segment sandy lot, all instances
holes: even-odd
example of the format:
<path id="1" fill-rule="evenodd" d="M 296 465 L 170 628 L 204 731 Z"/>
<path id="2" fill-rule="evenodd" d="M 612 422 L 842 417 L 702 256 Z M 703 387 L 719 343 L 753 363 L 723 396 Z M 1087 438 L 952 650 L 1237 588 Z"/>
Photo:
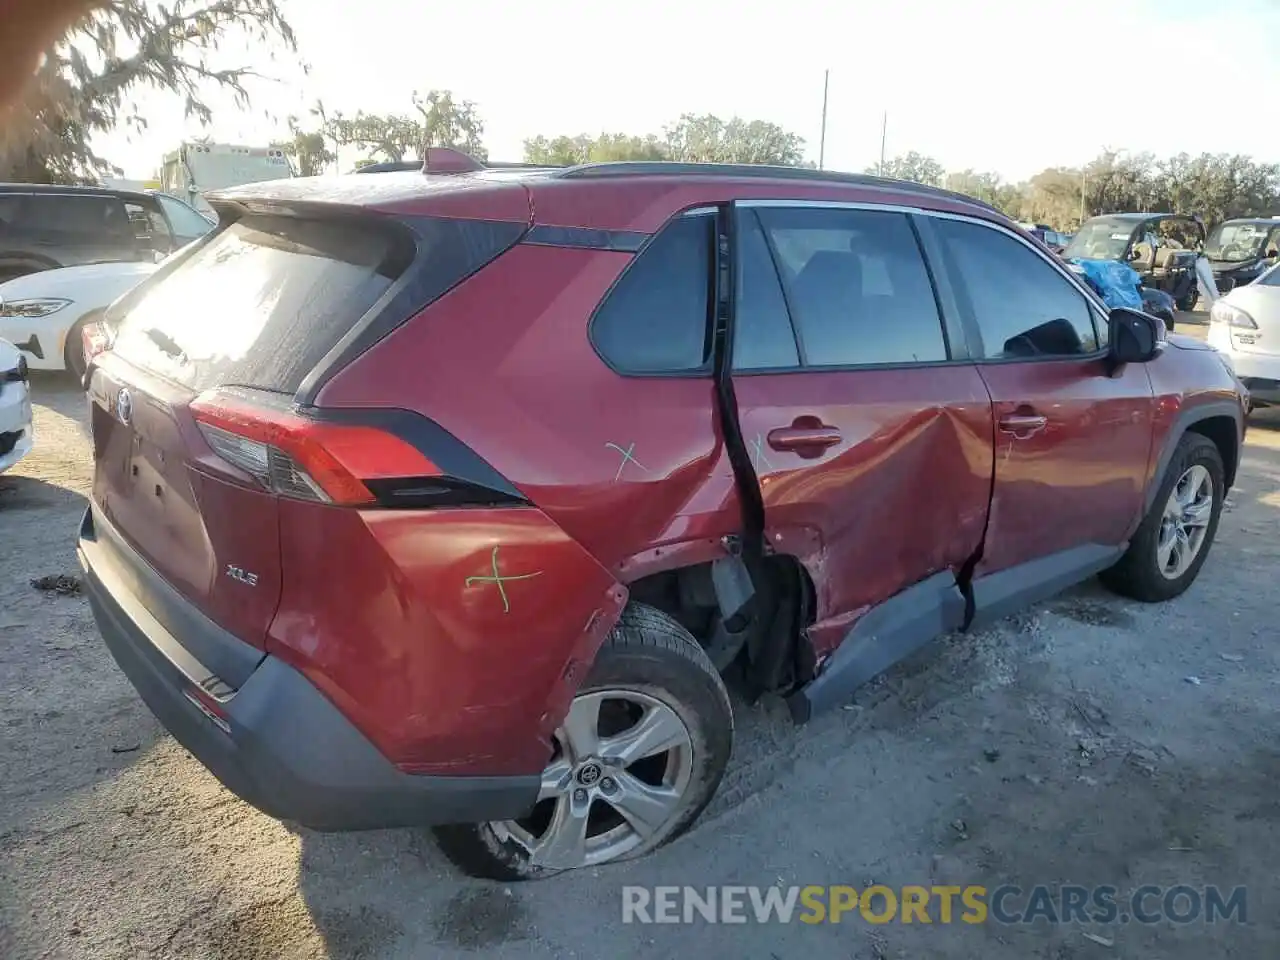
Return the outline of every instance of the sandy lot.
<path id="1" fill-rule="evenodd" d="M 1280 956 L 1275 856 L 1280 849 L 1280 658 L 1275 621 L 1280 547 L 1280 414 L 1256 415 L 1237 486 L 1201 580 L 1183 598 L 1162 607 L 1127 603 L 1091 584 L 977 635 L 945 638 L 858 695 L 856 702 L 797 731 L 777 703 L 739 707 L 739 737 L 730 773 L 714 805 L 689 836 L 643 861 L 538 883 L 505 887 L 471 881 L 453 872 L 424 833 L 408 831 L 332 836 L 290 830 L 237 801 L 161 730 L 108 658 L 82 598 L 47 595 L 28 584 L 34 576 L 77 572 L 72 539 L 90 481 L 82 397 L 63 380 L 36 382 L 37 451 L 0 485 L 0 958 L 271 958 L 568 957 L 903 958 L 1211 958 Z M 623 884 L 889 884 L 1033 884 L 1247 886 L 1248 924 L 1128 925 L 870 925 L 855 916 L 838 925 L 636 926 L 620 922 Z"/>

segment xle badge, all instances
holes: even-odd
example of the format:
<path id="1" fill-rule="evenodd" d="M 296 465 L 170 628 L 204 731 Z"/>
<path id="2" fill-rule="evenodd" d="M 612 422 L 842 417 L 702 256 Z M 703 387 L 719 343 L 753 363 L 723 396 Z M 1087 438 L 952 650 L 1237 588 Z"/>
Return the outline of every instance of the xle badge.
<path id="1" fill-rule="evenodd" d="M 226 576 L 243 584 L 253 587 L 258 586 L 259 578 L 257 574 L 248 572 L 241 568 L 232 564 L 228 564 L 226 568 Z"/>

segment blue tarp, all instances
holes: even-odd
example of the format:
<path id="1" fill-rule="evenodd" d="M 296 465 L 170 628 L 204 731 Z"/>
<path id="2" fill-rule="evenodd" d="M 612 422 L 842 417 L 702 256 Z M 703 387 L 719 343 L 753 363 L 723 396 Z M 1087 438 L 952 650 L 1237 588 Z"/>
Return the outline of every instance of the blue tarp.
<path id="1" fill-rule="evenodd" d="M 1143 310 L 1143 300 L 1140 290 L 1142 280 L 1140 275 L 1125 263 L 1116 260 L 1072 258 L 1067 261 L 1103 299 L 1108 307 L 1126 307 L 1139 310 Z"/>

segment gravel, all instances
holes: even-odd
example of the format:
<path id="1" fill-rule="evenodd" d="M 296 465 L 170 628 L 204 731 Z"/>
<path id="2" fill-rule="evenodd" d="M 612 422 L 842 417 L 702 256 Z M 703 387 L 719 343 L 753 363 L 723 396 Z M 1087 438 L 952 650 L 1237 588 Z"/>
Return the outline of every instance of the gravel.
<path id="1" fill-rule="evenodd" d="M 779 703 L 735 704 L 739 726 L 735 758 L 715 803 L 689 835 L 647 859 L 532 884 L 501 886 L 458 876 L 421 830 L 323 836 L 278 824 L 236 800 L 162 731 L 115 667 L 96 634 L 86 601 L 57 577 L 77 577 L 72 539 L 91 481 L 83 397 L 64 380 L 37 380 L 37 448 L 0 485 L 0 958 L 261 958 L 577 957 L 896 958 L 1179 958 L 1280 956 L 1274 853 L 1280 846 L 1280 753 L 1275 738 L 1280 682 L 1274 598 L 1280 564 L 1280 414 L 1256 415 L 1238 482 L 1200 582 L 1175 602 L 1151 607 L 1119 600 L 1091 583 L 976 635 L 945 637 L 858 694 L 853 703 L 797 730 Z M 854 915 L 837 925 L 623 925 L 620 888 L 625 884 L 870 884 L 1033 884 L 1248 886 L 1249 924 L 1129 925 L 869 924 Z"/>

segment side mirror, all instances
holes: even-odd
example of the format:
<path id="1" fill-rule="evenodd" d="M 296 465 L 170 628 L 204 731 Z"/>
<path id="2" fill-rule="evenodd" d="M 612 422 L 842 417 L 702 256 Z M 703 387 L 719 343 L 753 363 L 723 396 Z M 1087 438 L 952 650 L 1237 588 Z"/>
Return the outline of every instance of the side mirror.
<path id="1" fill-rule="evenodd" d="M 1109 330 L 1109 356 L 1114 364 L 1143 363 L 1153 359 L 1157 354 L 1162 337 L 1163 321 L 1142 312 L 1127 308 L 1119 307 L 1111 310 L 1108 318 Z"/>

